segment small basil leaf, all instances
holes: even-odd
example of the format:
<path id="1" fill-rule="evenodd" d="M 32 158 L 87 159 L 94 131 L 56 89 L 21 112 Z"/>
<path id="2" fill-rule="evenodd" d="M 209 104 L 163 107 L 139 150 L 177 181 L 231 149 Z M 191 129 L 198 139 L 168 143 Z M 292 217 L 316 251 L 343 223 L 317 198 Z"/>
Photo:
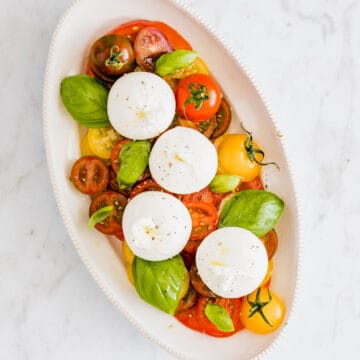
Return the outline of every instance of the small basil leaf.
<path id="1" fill-rule="evenodd" d="M 220 214 L 219 228 L 235 226 L 244 228 L 252 232 L 259 237 L 263 236 L 273 228 L 283 212 L 284 206 L 284 202 L 277 196 L 271 192 L 260 190 L 244 190 L 231 197 L 225 204 Z"/>
<path id="2" fill-rule="evenodd" d="M 139 140 L 126 143 L 121 149 L 119 156 L 119 162 L 120 166 L 117 175 L 117 179 L 120 189 L 123 189 L 135 183 L 143 173 L 148 165 L 149 158 L 151 147 L 151 142 L 144 140 Z"/>
<path id="3" fill-rule="evenodd" d="M 197 51 L 181 50 L 177 50 L 172 52 L 164 54 L 156 61 L 155 72 L 161 76 L 170 75 L 175 74 L 176 70 L 184 68 L 188 66 L 196 59 L 197 55 Z"/>
<path id="4" fill-rule="evenodd" d="M 212 192 L 217 193 L 225 193 L 234 190 L 238 185 L 240 181 L 240 176 L 224 174 L 219 174 L 221 175 L 216 175 L 210 184 L 210 188 Z"/>
<path id="5" fill-rule="evenodd" d="M 92 214 L 88 222 L 88 228 L 92 228 L 96 226 L 95 225 L 101 222 L 107 218 L 110 215 L 114 208 L 113 206 L 106 206 L 99 209 Z"/>
<path id="6" fill-rule="evenodd" d="M 180 298 L 180 294 L 185 281 L 187 272 L 181 256 L 178 255 L 170 259 L 162 261 L 148 261 L 135 256 L 132 266 L 132 271 L 136 290 L 139 295 L 144 301 L 157 308 L 172 315 L 174 314 L 178 306 Z"/>
<path id="7" fill-rule="evenodd" d="M 63 103 L 68 112 L 70 113 L 74 120 L 89 128 L 102 128 L 110 125 L 107 112 L 108 89 L 99 83 L 99 82 L 87 75 L 77 75 L 68 77 L 62 79 L 60 92 Z"/>
<path id="8" fill-rule="evenodd" d="M 218 328 L 216 329 L 226 332 L 231 332 L 235 330 L 233 322 L 229 315 L 226 311 L 222 306 L 216 304 L 208 303 L 205 307 L 205 314 L 208 319 Z"/>

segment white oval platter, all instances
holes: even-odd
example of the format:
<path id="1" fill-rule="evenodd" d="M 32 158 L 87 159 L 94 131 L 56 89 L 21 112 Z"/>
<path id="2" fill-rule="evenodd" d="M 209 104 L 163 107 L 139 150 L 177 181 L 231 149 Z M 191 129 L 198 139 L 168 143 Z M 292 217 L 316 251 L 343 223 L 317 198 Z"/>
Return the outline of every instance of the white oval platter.
<path id="1" fill-rule="evenodd" d="M 234 54 L 200 17 L 183 5 L 171 0 L 131 0 L 77 0 L 62 17 L 54 33 L 50 47 L 45 77 L 43 110 L 44 120 L 44 133 L 48 165 L 56 201 L 68 233 L 83 262 L 101 289 L 115 306 L 137 327 L 148 337 L 178 357 L 186 359 L 249 359 L 263 355 L 271 349 L 285 326 L 276 332 L 265 336 L 256 335 L 244 330 L 230 338 L 218 339 L 189 330 L 172 317 L 155 309 L 141 300 L 127 278 L 121 252 L 120 240 L 87 229 L 89 198 L 76 191 L 68 179 L 72 164 L 80 155 L 79 142 L 81 130 L 64 109 L 59 93 L 60 83 L 64 77 L 80 73 L 84 67 L 84 59 L 91 43 L 105 33 L 120 24 L 135 19 L 147 19 L 164 21 L 176 29 L 188 40 L 206 62 L 232 106 L 233 112 L 232 131 L 239 129 L 240 119 L 254 134 L 256 140 L 268 154 L 267 158 L 277 162 L 281 168 L 279 172 L 273 167 L 264 168 L 263 180 L 270 190 L 285 200 L 285 212 L 276 227 L 280 241 L 278 250 L 274 260 L 275 267 L 271 288 L 280 295 L 287 307 L 286 325 L 297 291 L 300 250 L 298 207 L 291 173 L 285 152 L 283 141 L 269 112 L 253 82 Z"/>

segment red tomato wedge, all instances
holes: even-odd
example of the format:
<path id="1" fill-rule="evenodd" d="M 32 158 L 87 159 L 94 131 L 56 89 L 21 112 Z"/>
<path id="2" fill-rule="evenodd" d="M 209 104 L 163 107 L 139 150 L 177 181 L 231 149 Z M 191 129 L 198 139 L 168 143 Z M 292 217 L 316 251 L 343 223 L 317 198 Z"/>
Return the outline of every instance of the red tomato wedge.
<path id="1" fill-rule="evenodd" d="M 164 23 L 159 21 L 154 21 L 144 20 L 136 20 L 125 23 L 114 29 L 109 33 L 122 35 L 127 37 L 134 42 L 137 35 L 139 31 L 146 27 L 154 27 L 161 31 L 165 35 L 167 39 L 175 50 L 192 50 L 191 46 L 177 31 L 168 25 Z"/>
<path id="2" fill-rule="evenodd" d="M 191 253 L 195 253 L 202 240 L 210 233 L 216 229 L 218 222 L 219 218 L 217 210 L 215 206 L 211 204 L 200 201 L 193 202 L 183 202 L 188 209 L 191 216 L 192 222 L 192 230 L 190 238 L 184 249 L 187 252 Z"/>
<path id="3" fill-rule="evenodd" d="M 160 191 L 165 192 L 170 194 L 172 193 L 170 193 L 164 189 L 152 179 L 148 179 L 141 182 L 133 188 L 133 189 L 130 194 L 130 199 L 131 199 L 137 195 L 145 191 Z"/>

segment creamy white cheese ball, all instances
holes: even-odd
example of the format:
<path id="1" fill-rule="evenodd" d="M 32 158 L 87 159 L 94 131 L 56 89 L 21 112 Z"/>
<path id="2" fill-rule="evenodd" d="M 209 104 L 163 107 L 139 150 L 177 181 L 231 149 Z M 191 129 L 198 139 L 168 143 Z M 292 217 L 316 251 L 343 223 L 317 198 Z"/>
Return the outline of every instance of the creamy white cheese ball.
<path id="1" fill-rule="evenodd" d="M 245 229 L 237 227 L 223 227 L 211 233 L 203 240 L 198 248 L 196 255 L 196 263 L 199 275 L 203 281 L 213 292 L 219 296 L 227 298 L 237 298 L 248 294 L 255 290 L 261 283 L 266 275 L 268 263 L 268 259 L 266 250 L 262 242 L 252 233 Z"/>
<path id="2" fill-rule="evenodd" d="M 149 168 L 152 176 L 156 181 L 160 185 L 165 189 L 176 194 L 187 194 L 199 191 L 208 185 L 216 174 L 218 162 L 216 149 L 210 141 L 203 135 L 199 131 L 189 128 L 178 126 L 166 132 L 160 136 L 154 145 L 150 154 L 149 163 Z"/>
<path id="3" fill-rule="evenodd" d="M 108 98 L 108 114 L 111 125 L 123 136 L 130 139 L 142 140 L 156 137 L 169 127 L 174 117 L 175 111 L 175 99 L 173 91 L 167 83 L 160 77 L 152 73 L 146 72 L 132 72 L 121 77 L 114 83 L 110 90 Z"/>
<path id="4" fill-rule="evenodd" d="M 149 191 L 138 194 L 130 201 L 125 208 L 122 223 L 125 240 L 134 254 L 146 260 L 157 261 L 168 259 L 176 255 L 182 250 L 189 239 L 192 227 L 192 223 L 190 215 L 184 204 L 179 200 L 173 196 L 163 192 L 155 191 Z"/>

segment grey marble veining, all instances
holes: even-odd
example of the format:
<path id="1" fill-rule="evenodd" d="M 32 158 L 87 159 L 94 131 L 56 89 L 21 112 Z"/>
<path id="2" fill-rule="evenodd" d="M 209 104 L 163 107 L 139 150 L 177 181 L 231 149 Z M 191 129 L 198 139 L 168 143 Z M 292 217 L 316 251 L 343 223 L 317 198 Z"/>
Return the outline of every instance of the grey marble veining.
<path id="1" fill-rule="evenodd" d="M 356 339 L 360 321 L 360 245 L 357 225 L 360 219 L 360 168 L 357 154 L 360 138 L 360 2 L 355 0 L 281 0 L 227 1 L 226 5 L 216 0 L 189 0 L 189 4 L 200 12 L 233 46 L 250 69 L 268 101 L 279 126 L 287 138 L 288 154 L 292 161 L 297 179 L 303 213 L 304 247 L 302 293 L 297 310 L 288 326 L 286 337 L 266 359 L 354 359 L 360 356 L 360 343 Z M 42 134 L 41 96 L 44 70 L 50 37 L 58 19 L 72 0 L 3 0 L 0 16 L 0 102 L 2 131 L 0 137 L 0 240 L 0 359 L 169 359 L 173 358 L 144 337 L 109 303 L 86 271 L 68 238 L 56 207 L 47 171 Z"/>

